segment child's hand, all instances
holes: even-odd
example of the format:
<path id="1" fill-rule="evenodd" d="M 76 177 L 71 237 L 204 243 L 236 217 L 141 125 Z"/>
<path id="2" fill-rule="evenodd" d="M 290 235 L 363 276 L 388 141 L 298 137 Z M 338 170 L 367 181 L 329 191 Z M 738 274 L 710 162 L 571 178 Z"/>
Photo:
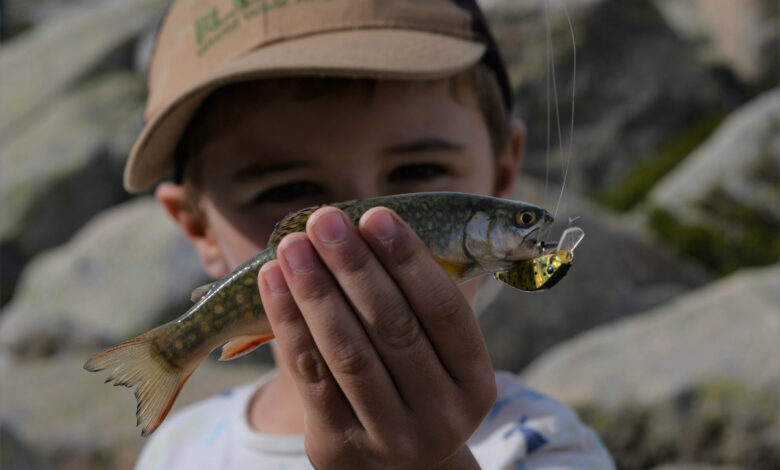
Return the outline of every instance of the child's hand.
<path id="1" fill-rule="evenodd" d="M 311 216 L 306 232 L 286 236 L 278 250 L 278 261 L 267 263 L 261 270 L 259 285 L 262 299 L 284 358 L 297 383 L 305 408 L 305 447 L 310 460 L 317 469 L 404 469 L 477 468 L 477 464 L 465 444 L 495 401 L 496 393 L 494 374 L 476 319 L 461 292 L 432 258 L 423 243 L 398 216 L 386 208 L 375 208 L 363 215 L 358 232 L 336 208 L 322 208 Z"/>

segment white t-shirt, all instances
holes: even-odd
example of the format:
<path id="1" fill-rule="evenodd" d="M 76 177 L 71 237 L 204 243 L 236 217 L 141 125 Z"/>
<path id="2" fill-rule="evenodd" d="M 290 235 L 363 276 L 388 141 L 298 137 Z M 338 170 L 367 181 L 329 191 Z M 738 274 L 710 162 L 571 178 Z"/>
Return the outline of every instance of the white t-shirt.
<path id="1" fill-rule="evenodd" d="M 311 470 L 312 466 L 305 455 L 303 435 L 274 435 L 260 433 L 251 428 L 248 421 L 249 400 L 271 377 L 270 373 L 257 382 L 239 387 L 195 404 L 168 418 L 152 436 L 142 452 L 136 465 L 136 470 L 218 469 Z M 582 423 L 571 409 L 526 387 L 511 373 L 496 373 L 498 399 L 485 419 L 467 443 L 483 470 L 507 470 L 568 469 L 613 470 L 614 465 L 608 453 L 594 432 Z"/>

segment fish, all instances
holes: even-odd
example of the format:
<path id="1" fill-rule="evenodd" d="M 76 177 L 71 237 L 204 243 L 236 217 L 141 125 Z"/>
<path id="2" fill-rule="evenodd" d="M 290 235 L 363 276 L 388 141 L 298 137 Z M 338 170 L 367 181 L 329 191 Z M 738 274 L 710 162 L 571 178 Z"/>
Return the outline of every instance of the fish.
<path id="1" fill-rule="evenodd" d="M 520 290 L 533 292 L 547 290 L 554 286 L 567 274 L 573 263 L 573 254 L 574 250 L 584 237 L 584 231 L 577 227 L 570 227 L 563 233 L 559 242 L 554 244 L 554 249 L 550 252 L 546 252 L 539 256 L 522 262 L 508 270 L 494 273 L 496 279 Z"/>
<path id="2" fill-rule="evenodd" d="M 312 206 L 290 214 L 276 224 L 271 234 L 266 248 L 219 280 L 193 290 L 191 299 L 195 304 L 184 314 L 137 337 L 108 348 L 89 359 L 83 367 L 92 372 L 113 369 L 105 382 L 135 388 L 137 426 L 141 426 L 142 437 L 151 434 L 163 421 L 188 378 L 211 351 L 222 345 L 220 360 L 230 360 L 248 353 L 274 337 L 263 308 L 257 284 L 257 276 L 262 265 L 276 258 L 277 246 L 287 234 L 304 231 L 309 216 L 322 206 Z M 534 234 L 554 221 L 547 210 L 529 203 L 463 193 L 439 192 L 405 194 L 347 201 L 329 205 L 342 210 L 355 226 L 364 212 L 373 207 L 384 206 L 396 212 L 424 242 L 433 257 L 457 284 L 485 274 L 506 270 L 541 253 L 541 246 Z"/>

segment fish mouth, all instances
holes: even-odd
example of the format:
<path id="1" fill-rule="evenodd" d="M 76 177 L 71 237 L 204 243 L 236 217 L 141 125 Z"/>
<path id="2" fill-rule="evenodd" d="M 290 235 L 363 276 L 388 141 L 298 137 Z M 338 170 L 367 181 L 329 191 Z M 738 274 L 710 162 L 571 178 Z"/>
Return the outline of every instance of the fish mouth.
<path id="1" fill-rule="evenodd" d="M 559 245 L 559 241 L 538 241 L 538 247 L 541 254 L 549 254 L 555 251 Z"/>
<path id="2" fill-rule="evenodd" d="M 533 257 L 538 256 L 544 254 L 546 249 L 551 243 L 555 243 L 557 246 L 557 242 L 547 242 L 538 240 L 538 232 L 549 224 L 544 224 L 531 230 L 525 237 L 523 245 L 528 249 L 532 250 L 534 254 Z"/>
<path id="3" fill-rule="evenodd" d="M 535 245 L 538 255 L 548 254 L 553 251 L 558 245 L 558 240 L 551 241 L 539 240 L 535 237 L 530 239 Z M 548 213 L 544 215 L 544 222 L 539 226 L 530 233 L 535 234 L 543 229 L 548 227 L 554 222 L 554 218 Z"/>

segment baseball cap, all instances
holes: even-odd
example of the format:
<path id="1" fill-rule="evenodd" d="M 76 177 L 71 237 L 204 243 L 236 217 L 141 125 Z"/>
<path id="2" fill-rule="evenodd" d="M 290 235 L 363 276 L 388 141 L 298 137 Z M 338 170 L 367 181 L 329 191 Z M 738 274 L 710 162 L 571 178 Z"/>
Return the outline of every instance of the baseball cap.
<path id="1" fill-rule="evenodd" d="M 131 151 L 124 173 L 124 187 L 131 192 L 143 191 L 165 177 L 173 167 L 175 150 L 194 113 L 207 96 L 220 87 L 237 82 L 266 78 L 316 76 L 391 79 L 433 79 L 447 77 L 467 69 L 481 61 L 495 72 L 507 109 L 511 108 L 511 94 L 505 68 L 481 10 L 475 0 L 177 0 L 170 7 L 160 26 L 148 73 L 148 95 L 144 116 L 144 127 Z"/>

